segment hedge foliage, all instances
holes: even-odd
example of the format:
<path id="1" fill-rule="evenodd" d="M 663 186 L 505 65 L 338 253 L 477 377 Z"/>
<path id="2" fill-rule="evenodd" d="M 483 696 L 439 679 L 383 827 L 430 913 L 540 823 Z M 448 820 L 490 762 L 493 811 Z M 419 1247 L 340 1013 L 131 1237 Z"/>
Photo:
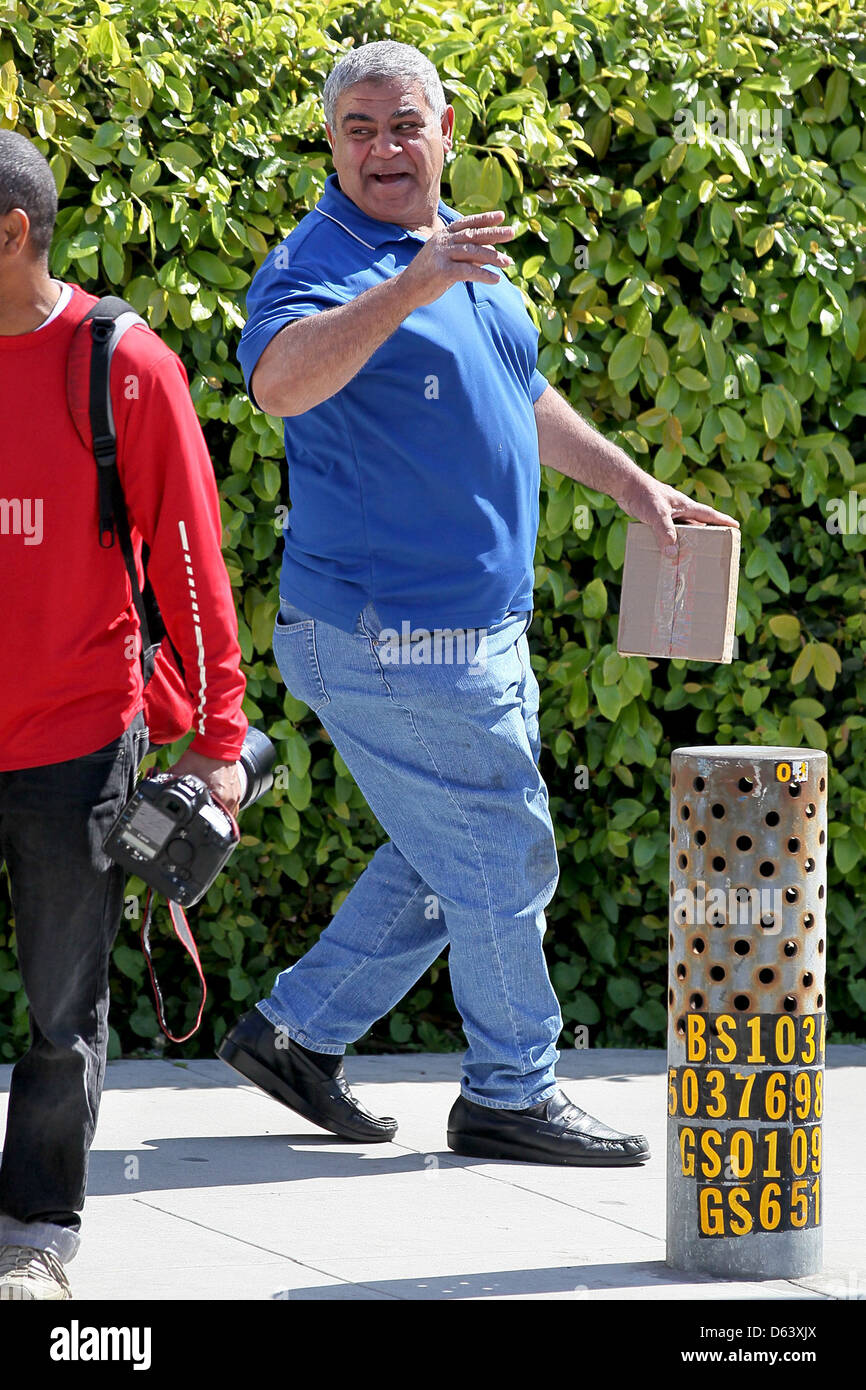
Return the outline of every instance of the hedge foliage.
<path id="1" fill-rule="evenodd" d="M 866 494 L 866 121 L 866 24 L 862 9 L 827 3 L 567 0 L 336 4 L 150 0 L 15 0 L 0 10 L 0 122 L 34 137 L 51 162 L 62 197 L 51 270 L 95 292 L 123 293 L 184 358 L 221 484 L 228 566 L 237 597 L 251 717 L 277 740 L 288 783 L 245 814 L 243 845 L 197 912 L 197 934 L 212 993 L 204 1027 L 185 1052 L 209 1054 L 234 1016 L 268 990 L 277 971 L 311 944 L 382 837 L 381 832 L 316 718 L 284 692 L 271 652 L 284 478 L 281 425 L 250 408 L 235 359 L 246 289 L 261 258 L 316 203 L 330 166 L 318 96 L 325 74 L 345 45 L 389 36 L 417 44 L 436 62 L 457 112 L 457 149 L 445 172 L 444 196 L 466 212 L 502 206 L 519 228 L 515 271 L 541 332 L 540 368 L 599 427 L 656 476 L 739 517 L 744 546 L 737 620 L 739 659 L 729 666 L 619 658 L 614 647 L 626 521 L 610 500 L 545 470 L 532 647 L 543 698 L 544 765 L 560 847 L 561 883 L 549 913 L 549 954 L 571 1041 L 575 1024 L 588 1024 L 592 1045 L 661 1045 L 665 1021 L 669 750 L 687 742 L 779 743 L 827 748 L 831 761 L 829 1004 L 834 1038 L 861 1035 L 866 995 L 866 813 L 865 532 L 834 527 L 831 499 Z M 442 960 L 363 1046 L 446 1049 L 463 1045 Z M 130 920 L 114 952 L 114 1050 L 150 1047 L 157 1029 Z M 0 987 L 12 997 L 0 1024 L 0 1056 L 15 1056 L 27 1033 L 8 914 L 0 922 Z M 193 983 L 173 950 L 161 962 L 171 1018 L 191 1016 Z"/>

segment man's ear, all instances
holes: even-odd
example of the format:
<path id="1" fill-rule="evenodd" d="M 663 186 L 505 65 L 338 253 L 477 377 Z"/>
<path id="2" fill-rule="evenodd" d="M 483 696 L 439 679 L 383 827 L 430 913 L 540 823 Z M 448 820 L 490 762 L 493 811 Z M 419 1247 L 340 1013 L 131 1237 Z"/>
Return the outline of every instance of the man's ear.
<path id="1" fill-rule="evenodd" d="M 441 129 L 443 144 L 446 152 L 450 152 L 453 145 L 453 134 L 455 118 L 454 108 L 450 105 L 446 107 L 441 120 Z"/>
<path id="2" fill-rule="evenodd" d="M 0 254 L 7 256 L 18 256 L 23 252 L 29 241 L 30 223 L 28 215 L 23 209 L 13 208 L 4 216 L 0 220 Z"/>
<path id="3" fill-rule="evenodd" d="M 325 123 L 326 136 L 330 147 L 333 153 L 334 144 L 333 133 L 329 125 Z"/>

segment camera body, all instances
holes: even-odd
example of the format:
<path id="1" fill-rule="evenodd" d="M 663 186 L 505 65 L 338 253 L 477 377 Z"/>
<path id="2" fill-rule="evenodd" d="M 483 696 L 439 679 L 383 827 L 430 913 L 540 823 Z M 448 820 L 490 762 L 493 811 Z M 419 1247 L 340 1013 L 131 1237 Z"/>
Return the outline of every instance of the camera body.
<path id="1" fill-rule="evenodd" d="M 165 772 L 141 780 L 104 841 L 105 852 L 128 871 L 142 878 L 151 888 L 184 907 L 192 906 L 204 896 L 241 838 L 237 823 L 201 780 L 190 774 L 180 776 Z M 266 736 L 255 730 L 249 730 L 239 759 L 242 787 L 241 810 L 259 798 L 273 783 L 274 747 Z"/>

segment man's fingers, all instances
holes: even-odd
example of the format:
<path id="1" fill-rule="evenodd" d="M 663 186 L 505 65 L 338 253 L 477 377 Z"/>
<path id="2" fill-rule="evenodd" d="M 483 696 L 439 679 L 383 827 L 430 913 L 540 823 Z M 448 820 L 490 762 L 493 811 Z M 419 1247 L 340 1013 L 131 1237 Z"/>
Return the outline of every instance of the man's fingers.
<path id="1" fill-rule="evenodd" d="M 448 225 L 447 230 L 458 230 L 475 227 L 492 226 L 504 220 L 506 214 L 501 209 L 497 209 L 456 219 Z"/>
<path id="2" fill-rule="evenodd" d="M 687 497 L 683 494 L 677 494 L 671 500 L 671 510 L 673 515 L 679 518 L 684 518 L 694 523 L 727 525 L 735 528 L 739 527 L 739 521 L 708 505 L 697 502 Z"/>
<path id="3" fill-rule="evenodd" d="M 504 253 L 491 246 L 483 245 L 465 245 L 461 243 L 456 246 L 447 248 L 447 253 L 450 260 L 455 261 L 471 261 L 479 264 L 494 263 L 505 266 L 513 264 L 512 259 Z"/>
<path id="4" fill-rule="evenodd" d="M 512 225 L 496 225 L 503 215 L 487 213 L 456 220 L 445 229 L 449 236 L 457 235 L 470 241 L 504 241 L 513 239 L 517 233 Z M 489 221 L 496 215 L 497 222 Z"/>

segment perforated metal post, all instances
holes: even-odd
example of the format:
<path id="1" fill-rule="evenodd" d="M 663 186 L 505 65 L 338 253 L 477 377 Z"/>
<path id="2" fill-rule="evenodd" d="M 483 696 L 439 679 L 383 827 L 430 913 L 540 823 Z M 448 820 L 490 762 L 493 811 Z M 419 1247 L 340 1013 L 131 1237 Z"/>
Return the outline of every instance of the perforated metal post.
<path id="1" fill-rule="evenodd" d="M 796 1277 L 819 1272 L 822 1261 L 823 1179 L 822 1138 L 826 936 L 827 755 L 817 750 L 774 747 L 683 747 L 672 753 L 668 1032 L 667 1263 L 675 1268 L 733 1277 Z"/>

